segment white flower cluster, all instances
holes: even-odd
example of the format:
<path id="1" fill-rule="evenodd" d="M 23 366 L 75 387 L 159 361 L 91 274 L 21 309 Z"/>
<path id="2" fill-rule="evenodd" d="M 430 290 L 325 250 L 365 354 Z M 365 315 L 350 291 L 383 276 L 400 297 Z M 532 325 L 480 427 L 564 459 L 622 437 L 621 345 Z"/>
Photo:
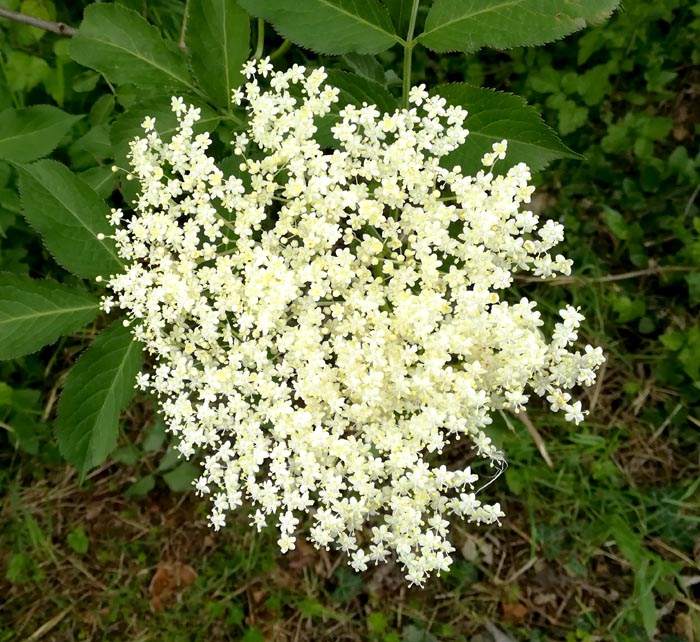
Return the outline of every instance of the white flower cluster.
<path id="1" fill-rule="evenodd" d="M 490 166 L 507 151 L 503 140 L 484 159 L 489 166 L 474 177 L 440 167 L 440 158 L 466 142 L 465 111 L 417 87 L 410 92 L 410 108 L 383 115 L 372 105 L 343 108 L 332 129 L 338 149 L 324 150 L 314 139 L 319 118 L 328 115 L 339 97 L 321 69 L 309 72 L 298 66 L 274 74 L 267 60 L 246 65 L 247 84 L 233 95 L 235 104 L 247 103 L 249 126 L 232 141 L 240 163 L 238 175 L 226 176 L 207 153 L 209 135 L 192 133 L 200 111 L 172 99 L 180 127 L 168 143 L 159 137 L 152 119 L 144 121 L 145 136 L 130 145 L 133 174 L 142 187 L 135 213 L 112 212 L 116 242 L 129 268 L 109 281 L 115 296 L 103 300 L 105 311 L 115 305 L 126 311 L 135 334 L 156 361 L 152 373 L 139 375 L 139 387 L 155 392 L 183 456 L 207 452 L 197 491 L 212 496 L 211 525 L 223 527 L 227 512 L 248 501 L 255 509 L 252 522 L 259 530 L 274 518 L 282 552 L 293 548 L 300 517 L 310 516 L 310 541 L 320 547 L 334 546 L 348 553 L 352 567 L 360 571 L 394 554 L 411 583 L 421 584 L 430 573 L 444 571 L 451 563 L 447 517 L 454 515 L 476 523 L 495 523 L 503 514 L 498 504 L 482 504 L 475 493 L 478 478 L 469 467 L 447 467 L 441 457 L 450 444 L 465 437 L 493 467 L 504 461 L 484 431 L 496 409 L 522 410 L 533 390 L 578 423 L 584 415 L 566 390 L 592 381 L 603 358 L 600 348 L 570 352 L 583 316 L 567 307 L 548 341 L 533 301 L 502 301 L 517 269 L 543 276 L 570 272 L 571 261 L 547 252 L 563 238 L 562 226 L 519 208 L 532 194 L 527 166 L 521 164 L 496 177 Z M 270 89 L 262 90 L 257 78 L 269 76 Z"/>

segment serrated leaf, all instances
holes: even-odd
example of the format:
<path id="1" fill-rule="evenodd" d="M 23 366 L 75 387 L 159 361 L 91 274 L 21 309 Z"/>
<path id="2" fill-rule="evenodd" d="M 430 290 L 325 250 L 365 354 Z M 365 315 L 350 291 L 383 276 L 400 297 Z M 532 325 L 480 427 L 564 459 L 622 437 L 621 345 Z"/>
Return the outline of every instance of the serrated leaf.
<path id="1" fill-rule="evenodd" d="M 520 46 L 539 45 L 559 39 L 586 26 L 604 21 L 619 4 L 618 0 L 525 0 L 435 0 L 427 16 L 424 32 L 420 35 L 419 40 L 423 45 L 438 53 L 457 51 L 471 53 L 485 46 L 505 49 Z"/>
<path id="2" fill-rule="evenodd" d="M 136 12 L 121 5 L 109 4 L 92 4 L 85 9 L 83 21 L 70 45 L 70 55 L 77 63 L 101 72 L 109 81 L 117 85 L 127 83 L 146 88 L 167 88 L 195 90 L 189 73 L 184 55 L 175 44 L 164 40 L 158 30 Z"/>
<path id="3" fill-rule="evenodd" d="M 0 276 L 0 359 L 12 359 L 28 354 L 56 341 L 61 335 L 78 330 L 94 319 L 99 310 L 97 299 L 85 291 L 49 280 L 36 280 L 25 276 L 4 272 Z"/>
<path id="4" fill-rule="evenodd" d="M 340 118 L 339 113 L 344 106 L 351 105 L 361 107 L 363 103 L 376 105 L 382 113 L 393 113 L 398 106 L 398 102 L 387 89 L 380 84 L 363 77 L 347 72 L 329 69 L 327 82 L 340 90 L 338 97 L 338 102 L 334 103 L 329 114 L 317 120 L 318 131 L 315 137 L 322 146 L 331 146 L 335 144 L 330 128 L 337 123 Z"/>
<path id="5" fill-rule="evenodd" d="M 119 415 L 132 397 L 135 379 L 142 365 L 142 345 L 133 339 L 130 330 L 117 320 L 100 334 L 80 357 L 68 375 L 59 403 L 55 429 L 60 451 L 67 461 L 76 466 L 82 481 L 87 471 L 103 462 L 113 449 L 117 440 Z"/>
<path id="6" fill-rule="evenodd" d="M 462 106 L 470 112 L 464 124 L 470 131 L 465 144 L 444 158 L 441 164 L 447 168 L 459 164 L 465 174 L 472 174 L 482 169 L 481 160 L 484 153 L 491 151 L 492 143 L 508 139 L 508 152 L 505 160 L 498 162 L 497 170 L 507 169 L 521 162 L 525 163 L 534 171 L 542 169 L 553 160 L 561 158 L 581 158 L 564 145 L 553 130 L 541 119 L 540 115 L 521 98 L 515 95 L 462 84 L 452 84 L 437 87 L 436 92 L 445 98 L 449 104 Z"/>
<path id="7" fill-rule="evenodd" d="M 117 253 L 114 241 L 110 238 L 98 239 L 98 234 L 110 235 L 112 231 L 107 218 L 110 212 L 108 205 L 100 198 L 90 186 L 71 172 L 67 167 L 53 160 L 42 160 L 31 165 L 19 166 L 19 185 L 24 215 L 31 226 L 39 232 L 48 250 L 61 265 L 78 276 L 85 278 L 115 274 L 122 270 L 122 262 Z"/>
<path id="8" fill-rule="evenodd" d="M 323 54 L 342 54 L 352 52 L 366 54 L 374 54 L 386 50 L 401 41 L 396 33 L 387 9 L 375 0 L 240 0 L 238 1 L 252 16 L 269 21 L 282 36 L 299 45 Z"/>
<path id="9" fill-rule="evenodd" d="M 0 113 L 0 159 L 8 160 L 16 162 L 31 162 L 47 155 L 54 150 L 65 135 L 82 116 L 71 115 L 55 107 L 48 105 L 37 105 L 23 109 L 7 109 Z"/>
<path id="10" fill-rule="evenodd" d="M 146 136 L 142 127 L 145 117 L 149 116 L 155 119 L 155 130 L 165 142 L 169 142 L 177 129 L 177 119 L 170 106 L 170 96 L 152 98 L 133 106 L 116 120 L 110 130 L 110 136 L 113 148 L 113 155 L 116 165 L 123 168 L 130 168 L 130 163 L 127 157 L 130 143 L 134 138 Z M 207 131 L 214 131 L 220 120 L 220 116 L 210 108 L 199 102 L 194 103 L 201 109 L 200 120 L 195 123 L 193 127 L 194 132 L 198 134 Z M 122 182 L 121 193 L 127 201 L 132 203 L 135 201 L 139 186 L 136 180 Z M 193 102 L 191 98 L 184 96 L 185 103 L 189 104 Z"/>
<path id="11" fill-rule="evenodd" d="M 243 79 L 241 68 L 249 53 L 250 30 L 248 16 L 234 0 L 191 0 L 189 7 L 188 29 L 186 42 L 193 72 L 201 87 L 217 106 L 226 108 L 230 106 L 232 90 L 239 86 Z"/>

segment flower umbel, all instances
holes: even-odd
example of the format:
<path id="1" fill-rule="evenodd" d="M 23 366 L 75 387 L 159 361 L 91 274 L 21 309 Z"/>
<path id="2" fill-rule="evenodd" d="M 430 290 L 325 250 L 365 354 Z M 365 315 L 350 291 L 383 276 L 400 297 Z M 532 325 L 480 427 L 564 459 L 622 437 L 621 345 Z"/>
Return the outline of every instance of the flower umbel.
<path id="1" fill-rule="evenodd" d="M 272 519 L 279 530 L 281 551 L 292 549 L 302 516 L 310 517 L 309 539 L 316 545 L 346 550 L 356 571 L 395 555 L 410 582 L 421 584 L 430 573 L 448 569 L 451 562 L 447 520 L 451 514 L 476 523 L 495 523 L 503 514 L 500 507 L 477 499 L 478 477 L 469 467 L 453 469 L 439 460 L 451 443 L 464 438 L 495 468 L 504 460 L 484 431 L 496 409 L 522 410 L 534 390 L 570 421 L 580 422 L 584 412 L 567 391 L 578 384 L 590 385 L 603 358 L 600 348 L 570 351 L 583 316 L 566 307 L 548 340 L 533 301 L 503 301 L 517 269 L 545 277 L 570 272 L 571 261 L 548 253 L 563 237 L 562 226 L 520 209 L 533 193 L 528 168 L 521 164 L 496 177 L 491 166 L 506 154 L 506 141 L 496 143 L 476 177 L 440 167 L 441 158 L 467 141 L 466 112 L 417 87 L 410 92 L 410 109 L 382 115 L 374 105 L 344 108 L 332 129 L 337 149 L 327 151 L 316 142 L 317 125 L 338 100 L 338 90 L 325 84 L 325 72 L 297 67 L 273 73 L 265 60 L 245 67 L 248 83 L 234 94 L 234 102 L 248 105 L 249 126 L 231 142 L 240 163 L 234 175 L 223 172 L 207 153 L 211 138 L 193 131 L 200 111 L 172 99 L 179 126 L 170 143 L 161 139 L 152 118 L 144 122 L 145 136 L 131 143 L 132 172 L 142 188 L 134 215 L 114 212 L 115 238 L 129 269 L 109 281 L 114 294 L 102 303 L 106 310 L 116 305 L 127 312 L 135 336 L 144 342 L 156 365 L 138 378 L 139 387 L 153 391 L 185 458 L 203 450 L 207 454 L 196 490 L 212 497 L 211 524 L 216 530 L 225 524 L 227 512 L 248 501 L 256 508 L 251 523 L 260 530 Z M 257 84 L 260 75 L 269 77 L 270 90 Z"/>

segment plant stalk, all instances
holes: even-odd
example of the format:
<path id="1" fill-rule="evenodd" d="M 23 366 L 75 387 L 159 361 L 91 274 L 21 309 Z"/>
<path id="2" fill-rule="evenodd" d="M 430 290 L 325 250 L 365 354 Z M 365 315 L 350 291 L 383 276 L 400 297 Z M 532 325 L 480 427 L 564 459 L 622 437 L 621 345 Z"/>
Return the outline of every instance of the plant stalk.
<path id="1" fill-rule="evenodd" d="M 420 0 L 413 0 L 408 30 L 404 52 L 403 71 L 402 102 L 403 108 L 408 108 L 408 98 L 411 85 L 412 51 L 415 44 L 413 37 L 415 28 L 417 13 L 420 2 Z"/>
<path id="2" fill-rule="evenodd" d="M 189 4 L 190 0 L 186 0 L 184 10 L 183 19 L 181 27 L 180 36 L 178 45 L 181 50 L 186 50 L 186 37 L 187 27 L 189 8 Z"/>
<path id="3" fill-rule="evenodd" d="M 258 19 L 257 24 L 257 44 L 256 49 L 254 55 L 254 59 L 258 59 L 262 58 L 263 53 L 264 49 L 264 27 L 265 23 L 263 19 Z"/>

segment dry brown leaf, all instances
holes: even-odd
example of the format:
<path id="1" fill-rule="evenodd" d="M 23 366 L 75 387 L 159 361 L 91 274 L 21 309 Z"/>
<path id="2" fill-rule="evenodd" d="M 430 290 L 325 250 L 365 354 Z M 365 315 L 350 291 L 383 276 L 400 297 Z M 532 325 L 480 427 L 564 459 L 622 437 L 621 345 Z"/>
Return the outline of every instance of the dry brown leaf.
<path id="1" fill-rule="evenodd" d="M 153 611 L 162 611 L 170 600 L 173 598 L 178 591 L 192 584 L 197 579 L 197 573 L 190 565 L 179 562 L 159 562 L 156 568 L 156 571 L 149 585 L 149 592 L 151 596 L 150 604 Z"/>
<path id="2" fill-rule="evenodd" d="M 529 612 L 526 606 L 519 602 L 502 602 L 501 605 L 504 621 L 511 623 L 521 622 L 528 616 Z"/>

